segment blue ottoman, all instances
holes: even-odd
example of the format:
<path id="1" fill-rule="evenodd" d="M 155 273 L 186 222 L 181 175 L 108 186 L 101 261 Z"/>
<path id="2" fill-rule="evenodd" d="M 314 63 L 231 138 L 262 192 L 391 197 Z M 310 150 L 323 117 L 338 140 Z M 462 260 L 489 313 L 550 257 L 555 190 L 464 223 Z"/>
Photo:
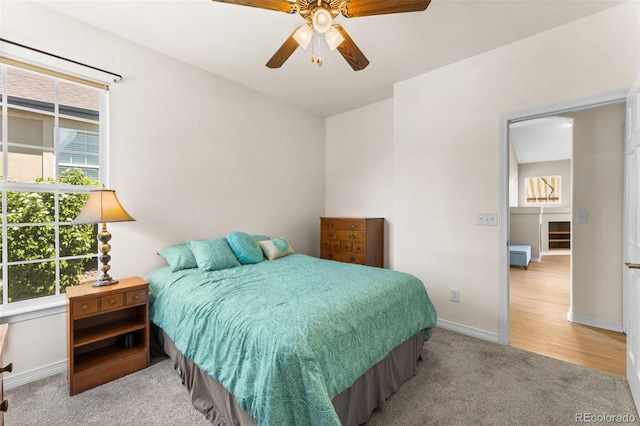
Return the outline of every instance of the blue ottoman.
<path id="1" fill-rule="evenodd" d="M 510 265 L 521 266 L 526 270 L 531 259 L 531 245 L 511 244 L 509 250 L 510 248 Z"/>

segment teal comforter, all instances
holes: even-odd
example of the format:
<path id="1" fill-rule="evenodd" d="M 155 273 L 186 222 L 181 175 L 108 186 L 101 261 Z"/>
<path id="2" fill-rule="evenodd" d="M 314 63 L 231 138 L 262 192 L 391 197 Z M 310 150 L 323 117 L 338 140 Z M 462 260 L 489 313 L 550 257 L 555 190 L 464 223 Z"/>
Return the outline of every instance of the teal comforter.
<path id="1" fill-rule="evenodd" d="M 383 269 L 323 260 L 299 254 L 293 254 L 279 259 L 212 272 L 201 272 L 195 269 L 172 272 L 166 267 L 155 270 L 147 278 L 150 284 L 150 319 L 167 333 L 181 353 L 222 384 L 259 425 L 340 425 L 331 402 L 332 398 L 353 384 L 355 380 L 402 342 L 423 329 L 428 331 L 436 322 L 436 312 L 421 281 L 409 274 Z"/>

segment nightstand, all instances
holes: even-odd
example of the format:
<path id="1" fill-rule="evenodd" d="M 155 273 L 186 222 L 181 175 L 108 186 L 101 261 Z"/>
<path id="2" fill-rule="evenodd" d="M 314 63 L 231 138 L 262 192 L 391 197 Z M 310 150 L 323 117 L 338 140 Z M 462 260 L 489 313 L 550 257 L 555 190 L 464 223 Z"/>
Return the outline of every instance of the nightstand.
<path id="1" fill-rule="evenodd" d="M 119 280 L 117 284 L 101 287 L 94 287 L 89 284 L 67 287 L 67 373 L 70 396 L 150 366 L 150 345 L 148 295 L 148 283 L 140 277 L 132 277 Z"/>

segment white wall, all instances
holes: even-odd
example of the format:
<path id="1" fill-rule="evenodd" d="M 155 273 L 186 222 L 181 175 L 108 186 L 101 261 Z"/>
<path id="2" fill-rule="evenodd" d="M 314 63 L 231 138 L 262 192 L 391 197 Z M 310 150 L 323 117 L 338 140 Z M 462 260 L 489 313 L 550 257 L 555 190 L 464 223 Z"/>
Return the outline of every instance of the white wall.
<path id="1" fill-rule="evenodd" d="M 541 257 L 541 240 L 540 207 L 510 207 L 510 218 L 509 241 L 510 245 L 524 244 L 531 246 L 531 253 L 532 261 L 539 262 Z"/>
<path id="2" fill-rule="evenodd" d="M 483 331 L 497 337 L 499 322 L 498 266 L 500 253 L 498 227 L 476 226 L 476 212 L 498 211 L 499 187 L 499 118 L 501 114 L 620 89 L 631 85 L 640 66 L 640 27 L 637 1 L 623 5 L 397 84 L 395 88 L 395 175 L 396 189 L 395 268 L 413 273 L 424 280 L 432 296 L 440 318 L 452 323 Z M 450 288 L 460 289 L 460 303 L 448 301 Z M 424 183 L 416 189 L 416 182 Z"/>
<path id="3" fill-rule="evenodd" d="M 342 131 L 355 135 L 393 117 L 394 138 L 385 142 L 394 155 L 393 198 L 388 201 L 395 205 L 392 222 L 393 268 L 414 274 L 423 280 L 436 306 L 441 323 L 478 332 L 488 338 L 497 340 L 499 317 L 498 266 L 500 253 L 498 227 L 476 226 L 477 212 L 497 212 L 499 195 L 499 118 L 502 114 L 624 88 L 631 84 L 640 66 L 640 32 L 638 2 L 630 2 L 623 5 L 396 84 L 392 112 L 380 109 L 375 117 L 358 112 L 330 118 L 337 124 L 342 121 L 342 129 L 332 129 L 327 135 L 327 147 L 337 143 L 333 138 Z M 337 179 L 327 191 L 327 200 L 347 199 Z M 449 302 L 450 288 L 460 289 L 460 303 Z M 342 149 L 349 150 L 349 144 L 362 142 L 345 139 L 340 141 Z M 379 166 L 371 165 L 381 171 L 386 160 L 381 158 Z M 327 169 L 332 168 L 332 158 L 327 156 Z M 361 181 L 370 191 L 375 188 Z"/>
<path id="4" fill-rule="evenodd" d="M 192 239 L 222 236 L 233 230 L 287 237 L 298 252 L 315 255 L 319 253 L 318 217 L 324 214 L 325 194 L 325 123 L 322 117 L 303 112 L 244 87 L 60 15 L 31 2 L 2 2 L 0 25 L 2 37 L 122 74 L 124 79 L 110 88 L 110 188 L 117 190 L 120 201 L 137 221 L 108 225 L 113 235 L 111 273 L 115 278 L 136 275 L 144 276 L 164 261 L 155 252 L 168 245 Z M 11 325 L 4 359 L 14 361 L 14 375 L 66 359 L 64 314 Z M 17 49 L 6 50 L 44 63 L 51 60 Z M 64 62 L 55 62 L 56 67 L 66 66 Z"/>
<path id="5" fill-rule="evenodd" d="M 355 110 L 327 118 L 326 123 L 326 201 L 325 212 L 327 216 L 373 217 L 385 217 L 385 267 L 393 267 L 393 190 L 393 100 L 389 99 Z M 365 126 L 351 126 L 352 123 L 366 123 Z"/>

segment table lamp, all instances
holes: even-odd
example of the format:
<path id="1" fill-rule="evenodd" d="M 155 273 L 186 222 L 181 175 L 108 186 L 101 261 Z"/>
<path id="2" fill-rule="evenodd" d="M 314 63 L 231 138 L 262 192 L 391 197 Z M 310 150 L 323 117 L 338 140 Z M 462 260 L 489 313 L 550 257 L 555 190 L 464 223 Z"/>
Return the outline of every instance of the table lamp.
<path id="1" fill-rule="evenodd" d="M 94 286 L 103 286 L 115 284 L 119 281 L 111 277 L 108 272 L 110 268 L 109 263 L 112 257 L 108 254 L 111 248 L 109 242 L 111 238 L 111 233 L 107 231 L 106 223 L 111 222 L 136 221 L 135 219 L 127 213 L 120 203 L 116 195 L 115 190 L 108 190 L 103 187 L 101 190 L 92 190 L 83 209 L 72 223 L 73 225 L 102 223 L 102 229 L 98 234 L 98 240 L 102 243 L 100 249 L 101 255 L 99 259 L 102 263 L 102 274 L 99 280 L 91 284 Z"/>

